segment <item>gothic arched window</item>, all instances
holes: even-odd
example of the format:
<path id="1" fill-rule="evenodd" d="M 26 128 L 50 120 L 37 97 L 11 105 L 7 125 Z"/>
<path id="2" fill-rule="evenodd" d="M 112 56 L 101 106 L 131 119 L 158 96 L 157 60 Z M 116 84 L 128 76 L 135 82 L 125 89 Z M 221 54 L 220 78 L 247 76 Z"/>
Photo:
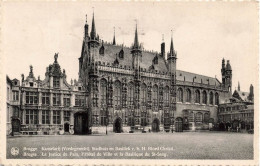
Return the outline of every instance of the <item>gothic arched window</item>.
<path id="1" fill-rule="evenodd" d="M 180 87 L 177 91 L 177 101 L 179 102 L 183 102 L 183 91 Z"/>
<path id="2" fill-rule="evenodd" d="M 215 105 L 218 105 L 219 103 L 219 94 L 217 93 L 215 93 Z"/>
<path id="3" fill-rule="evenodd" d="M 124 59 L 124 52 L 122 48 L 121 51 L 119 53 L 119 57 L 120 59 Z"/>
<path id="4" fill-rule="evenodd" d="M 200 103 L 200 94 L 199 90 L 196 90 L 195 93 L 195 103 Z"/>
<path id="5" fill-rule="evenodd" d="M 116 81 L 115 84 L 114 96 L 115 98 L 115 104 L 116 106 L 121 105 L 121 82 L 120 81 Z"/>
<path id="6" fill-rule="evenodd" d="M 99 50 L 99 54 L 102 55 L 104 55 L 104 46 L 102 45 Z"/>
<path id="7" fill-rule="evenodd" d="M 209 123 L 209 119 L 210 117 L 209 113 L 205 113 L 204 116 L 204 123 Z"/>
<path id="8" fill-rule="evenodd" d="M 191 100 L 191 91 L 192 90 L 188 89 L 186 91 L 186 102 L 189 102 L 190 104 Z"/>
<path id="9" fill-rule="evenodd" d="M 146 84 L 142 84 L 141 89 L 141 94 L 140 92 L 141 97 L 140 95 L 141 102 L 141 105 L 146 105 L 146 99 L 147 89 Z"/>
<path id="10" fill-rule="evenodd" d="M 202 102 L 203 104 L 207 104 L 207 95 L 206 91 L 203 91 L 202 96 Z"/>
<path id="11" fill-rule="evenodd" d="M 154 106 L 157 106 L 158 104 L 158 87 L 159 86 L 155 85 L 153 87 L 153 94 L 152 92 Z"/>
<path id="12" fill-rule="evenodd" d="M 131 81 L 131 83 L 129 83 L 129 101 L 128 99 L 129 105 L 134 105 L 134 85 Z"/>
<path id="13" fill-rule="evenodd" d="M 167 85 L 164 90 L 164 99 L 163 99 L 165 104 L 164 104 L 166 107 L 169 106 L 169 88 Z"/>
<path id="14" fill-rule="evenodd" d="M 201 112 L 197 112 L 199 113 L 196 113 L 196 122 L 197 122 L 201 123 L 203 118 L 203 114 Z"/>
<path id="15" fill-rule="evenodd" d="M 213 92 L 210 92 L 210 104 L 213 105 Z"/>
<path id="16" fill-rule="evenodd" d="M 107 102 L 106 100 L 107 98 L 107 81 L 105 79 L 101 79 L 101 83 L 100 81 L 101 85 L 101 106 L 105 106 Z"/>

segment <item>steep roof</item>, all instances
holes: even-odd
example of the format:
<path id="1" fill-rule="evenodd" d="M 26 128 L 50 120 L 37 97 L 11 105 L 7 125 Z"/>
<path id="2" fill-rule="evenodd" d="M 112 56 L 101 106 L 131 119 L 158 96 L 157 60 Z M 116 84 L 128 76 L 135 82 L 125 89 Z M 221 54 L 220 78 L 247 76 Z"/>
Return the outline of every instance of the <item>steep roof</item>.
<path id="1" fill-rule="evenodd" d="M 124 58 L 122 59 L 119 58 L 119 65 L 126 66 L 132 66 L 132 60 L 131 49 L 128 47 L 121 47 L 123 46 L 118 45 L 114 45 L 106 43 L 104 43 L 104 55 L 99 55 L 99 61 L 107 63 L 113 64 L 116 58 L 116 54 L 118 55 L 122 48 L 123 48 L 124 54 Z M 156 55 L 156 54 L 151 52 L 147 52 L 143 51 L 142 54 L 142 60 L 140 64 L 140 67 L 146 69 L 147 71 L 152 64 L 153 64 L 152 61 Z M 163 57 L 159 56 L 158 57 L 158 64 L 155 64 L 154 66 L 156 71 L 157 70 L 163 72 L 167 72 L 167 69 L 165 61 Z"/>
<path id="2" fill-rule="evenodd" d="M 119 62 L 119 65 L 130 67 L 132 66 L 132 61 L 131 48 L 127 47 L 123 47 L 119 45 L 113 45 L 109 43 L 104 43 L 104 55 L 99 55 L 99 61 L 101 61 L 101 63 L 110 63 L 110 65 L 112 65 L 116 59 L 116 54 L 119 55 L 119 53 L 123 48 L 124 54 L 124 59 L 122 59 L 118 58 Z M 142 51 L 142 60 L 140 64 L 140 67 L 146 69 L 147 72 L 152 65 L 154 66 L 154 70 L 160 71 L 165 73 L 168 72 L 166 61 L 162 56 L 155 52 Z M 193 82 L 193 78 L 196 77 L 194 80 L 195 83 L 200 83 L 214 85 L 219 86 L 222 84 L 216 78 L 205 76 L 193 73 L 180 70 L 176 70 L 177 74 L 176 79 L 180 81 L 184 81 L 184 77 L 185 77 L 185 81 L 192 82 Z M 156 55 L 158 58 L 158 64 L 154 64 L 153 61 Z"/>
<path id="3" fill-rule="evenodd" d="M 249 92 L 246 92 L 235 90 L 232 96 L 239 99 L 243 101 L 250 101 L 248 100 Z"/>
<path id="4" fill-rule="evenodd" d="M 184 81 L 184 77 L 185 77 L 185 81 L 192 82 L 193 82 L 193 79 L 195 83 L 200 83 L 212 85 L 220 86 L 221 83 L 218 80 L 218 79 L 211 77 L 205 76 L 198 74 L 193 73 L 179 70 L 177 70 L 176 73 L 176 79 L 180 81 Z"/>

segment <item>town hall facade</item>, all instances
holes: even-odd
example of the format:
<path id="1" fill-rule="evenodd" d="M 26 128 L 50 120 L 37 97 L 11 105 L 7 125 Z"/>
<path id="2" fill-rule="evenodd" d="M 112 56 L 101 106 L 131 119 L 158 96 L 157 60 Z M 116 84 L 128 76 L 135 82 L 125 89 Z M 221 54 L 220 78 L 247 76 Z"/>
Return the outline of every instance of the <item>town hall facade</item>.
<path id="1" fill-rule="evenodd" d="M 87 21 L 84 27 L 84 37 L 81 54 L 79 58 L 79 78 L 69 83 L 66 80 L 66 71 L 62 70 L 58 62 L 58 54 L 55 54 L 53 63 L 46 68 L 45 79 L 35 78 L 32 65 L 30 68 L 29 76 L 25 78 L 23 74 L 22 77 L 18 99 L 21 103 L 19 113 L 13 118 L 20 122 L 21 126 L 19 130 L 26 134 L 90 134 L 112 132 L 154 132 L 175 130 L 176 132 L 186 130 L 207 130 L 217 122 L 218 105 L 223 102 L 232 95 L 232 69 L 228 59 L 227 62 L 223 59 L 221 68 L 222 80 L 185 71 L 177 70 L 177 53 L 174 47 L 172 37 L 169 52 L 166 52 L 164 42 L 161 43 L 161 53 L 145 51 L 140 44 L 138 38 L 138 30 L 137 25 L 133 37 L 133 45 L 129 47 L 117 44 L 115 34 L 112 42 L 105 42 L 99 39 L 95 25 L 94 15 L 93 15 L 90 33 Z"/>

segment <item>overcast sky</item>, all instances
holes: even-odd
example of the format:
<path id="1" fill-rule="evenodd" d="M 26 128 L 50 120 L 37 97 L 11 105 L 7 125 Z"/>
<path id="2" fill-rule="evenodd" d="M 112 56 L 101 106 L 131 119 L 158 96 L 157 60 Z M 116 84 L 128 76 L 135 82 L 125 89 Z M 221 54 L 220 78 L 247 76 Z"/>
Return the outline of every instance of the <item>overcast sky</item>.
<path id="1" fill-rule="evenodd" d="M 67 74 L 67 81 L 78 78 L 78 59 L 80 55 L 82 45 L 84 26 L 87 14 L 90 28 L 94 6 L 96 28 L 97 32 L 104 41 L 112 42 L 113 36 L 113 27 L 115 27 L 116 33 L 116 43 L 129 46 L 133 43 L 134 37 L 135 24 L 137 19 L 139 35 L 139 40 L 147 50 L 160 51 L 160 45 L 162 41 L 162 34 L 164 34 L 164 40 L 166 44 L 166 50 L 168 53 L 170 45 L 171 29 L 173 29 L 173 33 L 174 47 L 177 52 L 177 69 L 213 77 L 217 77 L 221 81 L 221 61 L 223 57 L 230 61 L 233 71 L 233 91 L 237 85 L 240 80 L 241 90 L 248 91 L 251 83 L 255 85 L 258 71 L 258 59 L 257 55 L 258 47 L 257 43 L 258 33 L 257 3 L 253 2 L 173 2 L 145 2 L 140 3 L 128 2 L 97 2 L 93 3 L 73 2 L 5 2 L 3 9 L 3 40 L 5 71 L 12 79 L 16 78 L 20 79 L 23 72 L 27 78 L 29 71 L 29 65 L 33 65 L 35 77 L 39 76 L 43 79 L 47 66 L 54 61 L 54 53 L 59 52 L 59 56 L 58 61 L 62 69 L 65 69 Z"/>

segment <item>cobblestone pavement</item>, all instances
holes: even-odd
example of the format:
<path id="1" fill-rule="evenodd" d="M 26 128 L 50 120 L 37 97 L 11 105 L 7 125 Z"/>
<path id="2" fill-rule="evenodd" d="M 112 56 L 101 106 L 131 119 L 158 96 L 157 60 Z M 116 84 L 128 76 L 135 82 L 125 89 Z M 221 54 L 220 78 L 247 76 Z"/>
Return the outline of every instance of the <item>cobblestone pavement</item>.
<path id="1" fill-rule="evenodd" d="M 210 132 L 194 132 L 172 133 L 118 133 L 120 134 L 110 133 L 107 135 L 76 135 L 42 136 L 31 136 L 9 137 L 7 139 L 7 158 L 80 158 L 84 159 L 91 158 L 102 158 L 106 159 L 110 158 L 129 159 L 180 159 L 253 159 L 253 135 L 245 133 Z M 16 153 L 18 148 L 19 154 Z M 11 153 L 12 150 L 13 156 Z"/>

